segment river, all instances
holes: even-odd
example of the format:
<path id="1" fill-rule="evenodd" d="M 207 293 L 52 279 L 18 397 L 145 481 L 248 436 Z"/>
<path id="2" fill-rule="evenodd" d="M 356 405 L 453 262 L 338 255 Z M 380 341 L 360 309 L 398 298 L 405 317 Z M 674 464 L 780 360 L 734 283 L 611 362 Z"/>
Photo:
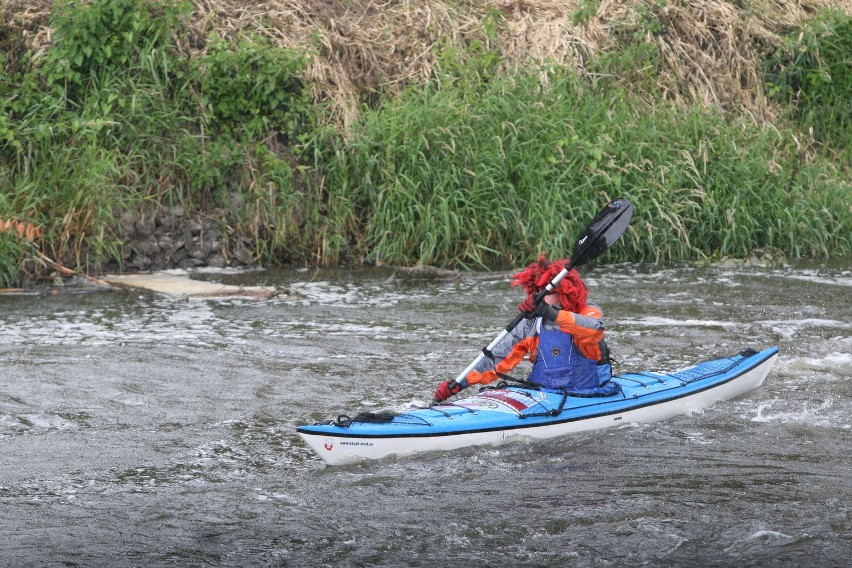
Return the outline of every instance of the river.
<path id="1" fill-rule="evenodd" d="M 626 426 L 542 442 L 525 442 L 337 467 L 327 466 L 296 437 L 295 426 L 354 412 L 428 401 L 439 381 L 456 376 L 514 315 L 521 296 L 502 275 L 451 282 L 389 283 L 387 271 L 269 271 L 222 277 L 244 283 L 286 286 L 301 298 L 182 300 L 135 292 L 0 297 L 0 503 L 1 511 L 0 566 L 459 566 L 665 566 L 848 567 L 852 544 L 852 268 L 845 262 L 772 268 L 677 267 L 602 265 L 583 271 L 595 301 L 603 306 L 618 372 L 678 367 L 704 359 L 778 345 L 781 357 L 763 385 L 736 400 L 657 424 Z"/>

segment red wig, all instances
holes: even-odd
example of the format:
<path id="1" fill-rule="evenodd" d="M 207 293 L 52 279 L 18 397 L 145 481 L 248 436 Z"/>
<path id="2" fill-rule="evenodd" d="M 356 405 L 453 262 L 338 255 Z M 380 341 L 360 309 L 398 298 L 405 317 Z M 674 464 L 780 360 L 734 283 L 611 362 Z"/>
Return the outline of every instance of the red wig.
<path id="1" fill-rule="evenodd" d="M 565 268 L 569 262 L 568 258 L 554 261 L 548 261 L 545 256 L 541 255 L 538 261 L 530 264 L 526 269 L 512 276 L 511 285 L 523 287 L 527 294 L 535 294 L 543 290 L 550 281 Z M 575 269 L 571 269 L 555 287 L 553 293 L 557 294 L 563 308 L 576 313 L 581 311 L 587 306 L 588 289 Z"/>

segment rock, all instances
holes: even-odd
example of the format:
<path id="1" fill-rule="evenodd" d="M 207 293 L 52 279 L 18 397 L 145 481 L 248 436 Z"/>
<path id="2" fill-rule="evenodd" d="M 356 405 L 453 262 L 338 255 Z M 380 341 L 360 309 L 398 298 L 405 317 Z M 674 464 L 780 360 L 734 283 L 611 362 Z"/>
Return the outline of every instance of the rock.
<path id="1" fill-rule="evenodd" d="M 768 247 L 754 250 L 750 256 L 743 258 L 723 257 L 715 263 L 716 266 L 733 268 L 746 266 L 757 267 L 774 267 L 785 266 L 789 264 L 786 254 L 781 250 L 774 247 Z"/>
<path id="2" fill-rule="evenodd" d="M 155 221 L 153 216 L 143 214 L 136 218 L 135 225 L 132 237 L 141 238 L 147 238 L 154 234 L 155 228 Z"/>
<path id="3" fill-rule="evenodd" d="M 179 266 L 180 262 L 189 257 L 189 255 L 185 248 L 181 248 L 173 251 L 171 258 L 171 263 L 175 265 L 175 266 Z"/>
<path id="4" fill-rule="evenodd" d="M 166 253 L 172 253 L 175 249 L 174 242 L 169 235 L 161 235 L 157 240 L 157 245 L 160 250 Z"/>
<path id="5" fill-rule="evenodd" d="M 118 221 L 122 235 L 129 236 L 133 234 L 135 229 L 135 216 L 129 212 L 125 211 L 120 214 Z"/>
<path id="6" fill-rule="evenodd" d="M 750 260 L 755 260 L 759 266 L 773 267 L 789 265 L 789 261 L 785 253 L 780 249 L 773 247 L 767 247 L 765 248 L 755 250 Z"/>
<path id="7" fill-rule="evenodd" d="M 176 268 L 193 269 L 207 265 L 218 268 L 231 267 L 251 267 L 257 265 L 254 257 L 255 243 L 250 237 L 237 233 L 223 234 L 223 221 L 228 215 L 227 210 L 213 209 L 200 214 L 196 212 L 187 212 L 181 205 L 157 208 L 153 207 L 142 211 L 124 211 L 119 214 L 117 232 L 123 242 L 118 251 L 118 258 L 104 259 L 104 266 L 115 264 L 116 269 L 133 272 Z"/>
<path id="8" fill-rule="evenodd" d="M 460 279 L 460 273 L 456 270 L 449 270 L 427 265 L 417 265 L 413 267 L 395 267 L 394 272 L 388 282 L 427 281 L 452 281 Z"/>
<path id="9" fill-rule="evenodd" d="M 154 254 L 159 251 L 159 247 L 156 241 L 153 236 L 149 236 L 143 240 L 137 242 L 133 244 L 133 248 L 136 250 L 139 255 L 145 256 L 149 256 Z"/>
<path id="10" fill-rule="evenodd" d="M 225 257 L 219 254 L 212 254 L 207 260 L 208 266 L 215 268 L 224 268 L 227 263 Z"/>
<path id="11" fill-rule="evenodd" d="M 131 262 L 131 266 L 135 268 L 140 271 L 146 271 L 150 269 L 152 263 L 150 258 L 144 255 L 136 255 Z"/>
<path id="12" fill-rule="evenodd" d="M 154 255 L 151 261 L 151 270 L 161 270 L 167 268 L 171 265 L 172 260 L 169 254 L 159 253 Z"/>
<path id="13" fill-rule="evenodd" d="M 245 246 L 241 243 L 236 244 L 236 250 L 232 252 L 232 257 L 241 265 L 246 266 L 250 266 L 254 265 L 255 260 L 253 255 L 250 249 Z"/>
<path id="14" fill-rule="evenodd" d="M 190 257 L 187 257 L 179 262 L 179 267 L 183 269 L 190 269 L 199 267 L 204 265 L 204 262 L 198 259 Z"/>

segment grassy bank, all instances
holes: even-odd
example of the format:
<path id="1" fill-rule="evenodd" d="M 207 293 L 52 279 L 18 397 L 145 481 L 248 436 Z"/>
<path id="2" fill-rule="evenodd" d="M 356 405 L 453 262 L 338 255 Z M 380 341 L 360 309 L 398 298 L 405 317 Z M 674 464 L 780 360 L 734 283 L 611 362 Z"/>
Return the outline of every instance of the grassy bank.
<path id="1" fill-rule="evenodd" d="M 186 28 L 187 6 L 169 2 L 110 0 L 82 8 L 73 2 L 57 3 L 51 16 L 53 41 L 43 53 L 12 51 L 18 45 L 10 38 L 6 45 L 5 79 L 0 96 L 0 159 L 4 164 L 0 176 L 0 218 L 27 220 L 45 228 L 40 244 L 48 255 L 77 268 L 98 270 L 104 262 L 121 262 L 121 245 L 130 236 L 119 221 L 123 214 L 149 215 L 158 207 L 178 205 L 197 212 L 219 206 L 229 212 L 221 221 L 222 231 L 235 237 L 251 236 L 257 258 L 271 258 L 287 246 L 292 216 L 299 210 L 294 169 L 298 163 L 291 150 L 300 134 L 313 128 L 314 110 L 303 81 L 296 76 L 305 66 L 304 55 L 259 40 L 230 43 L 211 39 L 204 54 L 194 59 L 181 54 L 177 42 L 190 31 Z"/>
<path id="2" fill-rule="evenodd" d="M 707 39 L 697 34 L 689 2 L 674 7 L 637 0 L 609 15 L 593 1 L 567 5 L 562 15 L 481 4 L 403 3 L 378 14 L 370 3 L 345 29 L 315 4 L 292 2 L 247 23 L 219 14 L 218 27 L 196 5 L 148 0 L 111 0 L 84 5 L 60 2 L 37 18 L 12 1 L 1 4 L 8 23 L 0 31 L 3 64 L 0 98 L 0 218 L 32 223 L 44 231 L 40 238 L 0 231 L 0 286 L 18 285 L 22 276 L 40 274 L 37 250 L 82 271 L 122 265 L 130 235 L 122 218 L 176 205 L 199 214 L 215 209 L 226 240 L 249 242 L 257 262 L 313 264 L 377 262 L 486 268 L 524 263 L 540 252 L 567 255 L 573 237 L 608 198 L 626 195 L 636 204 L 636 220 L 609 260 L 678 261 L 725 255 L 744 256 L 759 248 L 776 247 L 793 257 L 852 255 L 849 104 L 852 100 L 850 16 L 833 11 L 792 27 L 792 18 L 769 11 L 761 17 L 720 4 L 713 12 L 741 45 L 738 59 L 723 49 L 700 49 L 720 72 L 704 86 L 696 85 L 695 48 Z M 532 28 L 535 17 L 557 40 L 537 58 L 517 44 L 519 30 Z M 431 18 L 432 27 L 412 36 L 403 8 Z M 734 32 L 740 22 L 755 35 L 742 39 Z M 395 41 L 397 61 L 386 53 L 389 41 Z M 361 5 L 352 2 L 337 7 L 348 13 Z M 51 41 L 37 41 L 49 29 Z M 386 28 L 373 34 L 377 20 Z"/>
<path id="3" fill-rule="evenodd" d="M 649 108 L 615 85 L 590 86 L 566 73 L 554 70 L 543 88 L 538 73 L 488 80 L 478 85 L 445 83 L 442 88 L 418 89 L 365 116 L 351 141 L 339 141 L 333 154 L 321 155 L 316 163 L 325 171 L 329 200 L 338 214 L 330 222 L 329 233 L 342 236 L 359 230 L 357 252 L 392 264 L 447 263 L 474 268 L 526 261 L 540 251 L 563 256 L 591 217 L 609 199 L 624 195 L 635 203 L 637 214 L 626 239 L 608 258 L 613 260 L 676 261 L 714 255 L 746 256 L 756 248 L 775 247 L 795 256 L 825 256 L 850 249 L 849 187 L 842 171 L 825 158 L 813 158 L 797 141 L 794 132 L 726 119 L 713 110 L 662 104 Z"/>

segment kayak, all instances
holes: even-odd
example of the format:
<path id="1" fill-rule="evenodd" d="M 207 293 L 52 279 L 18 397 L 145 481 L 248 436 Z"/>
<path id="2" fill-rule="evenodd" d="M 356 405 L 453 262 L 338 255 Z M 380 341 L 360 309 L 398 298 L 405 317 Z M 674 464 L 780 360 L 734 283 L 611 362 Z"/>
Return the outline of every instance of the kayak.
<path id="1" fill-rule="evenodd" d="M 582 431 L 599 429 L 632 423 L 651 423 L 710 406 L 717 401 L 729 400 L 761 385 L 778 357 L 778 347 L 772 347 L 761 351 L 746 349 L 737 355 L 701 362 L 680 370 L 628 373 L 612 378 L 614 388 L 607 390 L 605 396 L 589 396 L 585 393 L 571 393 L 559 390 L 510 385 L 503 381 L 494 388 L 485 387 L 476 394 L 445 403 L 394 413 L 363 413 L 351 418 L 345 415 L 319 423 L 299 426 L 296 433 L 328 464 L 338 465 L 393 455 L 404 456 L 422 452 L 453 450 L 470 446 L 502 443 L 511 439 L 546 439 Z"/>

